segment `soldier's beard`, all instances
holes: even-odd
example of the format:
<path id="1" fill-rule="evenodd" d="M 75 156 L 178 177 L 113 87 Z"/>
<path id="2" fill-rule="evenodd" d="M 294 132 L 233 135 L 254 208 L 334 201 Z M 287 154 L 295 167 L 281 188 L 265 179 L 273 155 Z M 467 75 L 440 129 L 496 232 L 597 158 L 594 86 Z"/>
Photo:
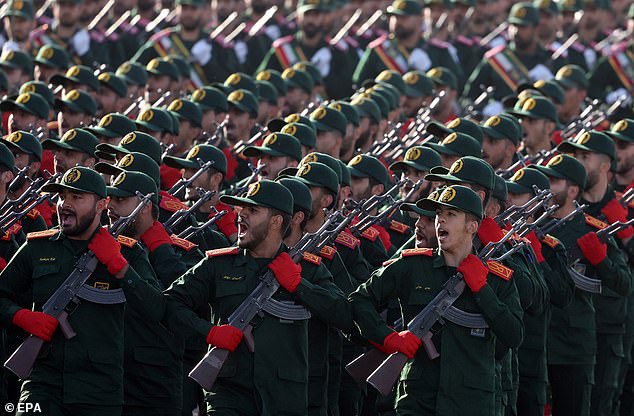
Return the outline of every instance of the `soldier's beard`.
<path id="1" fill-rule="evenodd" d="M 82 234 L 92 225 L 93 221 L 97 215 L 96 210 L 96 204 L 88 214 L 82 216 L 78 216 L 76 212 L 67 210 L 62 210 L 58 212 L 58 222 L 63 232 L 67 236 L 77 236 Z M 64 222 L 61 217 L 64 215 L 70 215 L 69 214 L 75 217 L 75 225 L 64 225 Z"/>
<path id="2" fill-rule="evenodd" d="M 394 32 L 397 38 L 400 39 L 406 39 L 412 36 L 415 32 L 415 30 L 408 28 L 397 26 Z"/>
<path id="3" fill-rule="evenodd" d="M 246 240 L 244 237 L 240 237 L 240 232 L 239 230 L 238 247 L 245 249 L 250 250 L 255 248 L 259 245 L 266 239 L 268 232 L 268 222 L 264 222 L 255 226 L 250 224 L 249 225 L 247 231 Z"/>
<path id="4" fill-rule="evenodd" d="M 302 29 L 305 35 L 310 38 L 316 37 L 320 33 L 321 29 L 317 26 L 312 24 L 306 24 Z"/>

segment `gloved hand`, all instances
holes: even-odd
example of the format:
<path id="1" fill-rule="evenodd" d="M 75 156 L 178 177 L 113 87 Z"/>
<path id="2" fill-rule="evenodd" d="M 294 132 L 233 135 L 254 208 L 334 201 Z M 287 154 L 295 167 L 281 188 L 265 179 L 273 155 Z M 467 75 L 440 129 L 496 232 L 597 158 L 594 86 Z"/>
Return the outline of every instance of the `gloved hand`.
<path id="1" fill-rule="evenodd" d="M 238 232 L 236 221 L 236 216 L 234 211 L 230 209 L 225 215 L 218 219 L 215 223 L 219 231 L 223 234 L 228 237 Z M 213 217 L 216 213 L 210 213 L 209 218 Z"/>
<path id="2" fill-rule="evenodd" d="M 613 223 L 618 221 L 625 222 L 628 220 L 628 209 L 622 206 L 616 199 L 612 199 L 601 209 L 601 213 L 606 217 L 609 223 Z M 622 230 L 617 233 L 617 237 L 621 239 L 626 239 L 632 237 L 634 234 L 634 229 L 630 226 Z"/>
<path id="3" fill-rule="evenodd" d="M 288 253 L 284 252 L 277 256 L 268 266 L 273 272 L 280 285 L 285 288 L 288 292 L 292 293 L 295 291 L 301 280 L 301 273 L 302 269 L 301 265 L 294 263 Z"/>
<path id="4" fill-rule="evenodd" d="M 193 45 L 191 51 L 191 55 L 195 62 L 203 66 L 207 64 L 211 60 L 212 56 L 212 45 L 205 39 L 201 39 Z"/>
<path id="5" fill-rule="evenodd" d="M 71 39 L 71 43 L 75 52 L 79 56 L 83 56 L 89 51 L 90 47 L 90 34 L 86 29 L 82 29 L 75 33 L 75 34 Z"/>
<path id="6" fill-rule="evenodd" d="M 146 245 L 151 253 L 160 246 L 166 244 L 171 244 L 171 239 L 161 223 L 156 220 L 151 227 L 143 233 L 140 237 L 141 241 Z"/>
<path id="7" fill-rule="evenodd" d="M 409 359 L 412 359 L 422 344 L 422 342 L 418 337 L 408 330 L 398 332 L 393 332 L 383 339 L 383 346 L 388 351 L 404 353 Z"/>
<path id="8" fill-rule="evenodd" d="M 498 226 L 494 219 L 487 217 L 482 220 L 482 221 L 478 230 L 478 236 L 483 244 L 485 245 L 491 242 L 497 242 L 501 240 L 504 236 L 502 229 Z"/>
<path id="9" fill-rule="evenodd" d="M 0 271 L 4 269 L 6 267 L 7 263 L 7 262 L 4 258 L 0 257 Z"/>
<path id="10" fill-rule="evenodd" d="M 51 340 L 53 334 L 59 323 L 57 319 L 49 315 L 42 312 L 36 312 L 26 309 L 21 309 L 13 315 L 12 323 L 29 333 L 48 342 Z"/>
<path id="11" fill-rule="evenodd" d="M 534 231 L 532 231 L 525 236 L 529 240 L 537 259 L 538 263 L 543 263 L 544 259 L 542 252 L 542 243 L 537 237 Z"/>
<path id="12" fill-rule="evenodd" d="M 206 342 L 219 348 L 228 350 L 233 353 L 240 343 L 243 337 L 243 332 L 234 326 L 228 325 L 221 325 L 212 327 L 206 338 Z"/>
<path id="13" fill-rule="evenodd" d="M 584 257 L 589 261 L 591 265 L 595 266 L 602 262 L 606 258 L 607 254 L 607 244 L 601 242 L 595 232 L 590 232 L 577 239 L 577 243 L 581 250 Z"/>
<path id="14" fill-rule="evenodd" d="M 460 264 L 456 271 L 462 273 L 465 281 L 473 293 L 478 293 L 487 282 L 488 268 L 479 258 L 473 254 L 469 254 Z"/>
<path id="15" fill-rule="evenodd" d="M 92 251 L 100 262 L 106 266 L 109 273 L 115 276 L 129 263 L 127 261 L 120 252 L 120 244 L 108 231 L 106 227 L 102 227 L 93 237 L 88 245 L 88 249 Z"/>

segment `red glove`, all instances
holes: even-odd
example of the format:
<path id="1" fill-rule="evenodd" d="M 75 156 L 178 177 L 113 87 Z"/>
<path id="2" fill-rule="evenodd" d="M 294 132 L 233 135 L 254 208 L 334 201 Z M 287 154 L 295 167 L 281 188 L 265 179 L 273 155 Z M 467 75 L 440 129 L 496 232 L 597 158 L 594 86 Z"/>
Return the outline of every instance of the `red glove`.
<path id="1" fill-rule="evenodd" d="M 58 320 L 51 316 L 42 312 L 36 312 L 26 309 L 21 309 L 15 313 L 12 319 L 12 323 L 29 333 L 48 342 L 49 342 L 58 324 Z"/>
<path id="2" fill-rule="evenodd" d="M 236 220 L 236 214 L 231 208 L 225 215 L 218 219 L 215 223 L 219 231 L 223 234 L 228 237 L 237 233 L 238 231 Z M 209 218 L 213 217 L 216 213 L 210 213 Z"/>
<path id="3" fill-rule="evenodd" d="M 100 262 L 106 266 L 109 273 L 115 276 L 129 263 L 127 261 L 120 252 L 120 244 L 108 231 L 106 227 L 102 227 L 93 237 L 88 245 L 88 249 L 92 251 Z"/>
<path id="4" fill-rule="evenodd" d="M 212 327 L 206 338 L 206 342 L 219 348 L 228 350 L 233 353 L 240 343 L 243 337 L 243 332 L 231 325 L 221 325 Z"/>
<path id="5" fill-rule="evenodd" d="M 628 209 L 620 204 L 616 199 L 612 199 L 601 209 L 601 213 L 606 217 L 609 223 L 613 223 L 618 221 L 625 222 L 628 220 Z M 634 234 L 634 228 L 630 226 L 618 232 L 617 233 L 617 237 L 621 239 L 626 239 L 631 238 Z"/>
<path id="6" fill-rule="evenodd" d="M 542 243 L 537 237 L 534 231 L 532 231 L 525 236 L 529 240 L 537 259 L 538 263 L 543 263 L 544 259 L 542 252 Z"/>
<path id="7" fill-rule="evenodd" d="M 410 359 L 412 359 L 422 344 L 422 341 L 410 331 L 407 330 L 399 332 L 393 332 L 383 339 L 383 345 L 387 351 L 391 351 L 403 353 Z"/>
<path id="8" fill-rule="evenodd" d="M 581 250 L 584 257 L 589 261 L 591 265 L 595 266 L 602 262 L 606 258 L 607 254 L 607 244 L 600 241 L 595 232 L 590 232 L 577 239 L 577 243 Z"/>
<path id="9" fill-rule="evenodd" d="M 152 226 L 141 235 L 140 239 L 148 248 L 152 252 L 157 248 L 162 245 L 167 244 L 171 244 L 171 239 L 161 223 L 157 221 L 155 221 Z"/>
<path id="10" fill-rule="evenodd" d="M 498 242 L 505 236 L 502 230 L 492 218 L 488 217 L 483 219 L 478 230 L 478 236 L 483 244 L 485 245 L 491 242 Z"/>
<path id="11" fill-rule="evenodd" d="M 285 288 L 288 292 L 292 293 L 295 291 L 301 280 L 301 273 L 302 269 L 301 265 L 294 263 L 288 253 L 284 252 L 277 256 L 268 266 L 273 272 L 280 285 Z"/>
<path id="12" fill-rule="evenodd" d="M 473 254 L 469 254 L 460 264 L 456 271 L 462 273 L 465 281 L 473 293 L 478 293 L 487 282 L 488 268 L 479 258 Z"/>
<path id="13" fill-rule="evenodd" d="M 7 262 L 4 258 L 0 257 L 0 271 L 4 269 L 6 267 L 7 263 Z"/>
<path id="14" fill-rule="evenodd" d="M 376 343 L 370 340 L 368 340 L 370 343 L 372 345 L 377 349 L 387 355 L 392 355 L 390 354 L 394 353 L 398 351 L 390 348 L 389 348 L 385 345 Z"/>

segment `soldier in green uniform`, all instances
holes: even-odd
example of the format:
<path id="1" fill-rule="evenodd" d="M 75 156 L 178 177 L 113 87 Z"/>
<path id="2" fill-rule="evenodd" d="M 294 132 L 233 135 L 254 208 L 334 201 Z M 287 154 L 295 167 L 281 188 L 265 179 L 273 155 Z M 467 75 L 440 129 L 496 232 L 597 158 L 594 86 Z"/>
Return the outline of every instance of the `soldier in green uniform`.
<path id="1" fill-rule="evenodd" d="M 14 325 L 48 342 L 43 348 L 43 355 L 36 361 L 31 374 L 23 383 L 20 401 L 41 404 L 47 407 L 42 412 L 52 415 L 107 415 L 120 414 L 123 401 L 123 369 L 124 347 L 123 339 L 124 303 L 100 304 L 87 301 L 79 302 L 67 319 L 78 335 L 68 340 L 56 329 L 58 322 L 55 318 L 38 311 L 74 268 L 75 259 L 87 249 L 93 252 L 99 262 L 94 273 L 87 281 L 88 285 L 101 290 L 123 289 L 127 302 L 134 302 L 146 321 L 158 322 L 164 315 L 164 298 L 152 285 L 153 274 L 146 256 L 135 240 L 122 237 L 118 241 L 99 225 L 102 212 L 107 208 L 105 181 L 94 171 L 80 166 L 68 171 L 59 183 L 50 185 L 43 191 L 59 193 L 58 214 L 61 228 L 32 234 L 2 272 L 0 292 L 2 316 L 5 325 Z M 15 303 L 18 296 L 31 289 L 34 310 L 21 308 Z M 122 244 L 129 247 L 124 252 L 129 260 L 122 255 Z"/>
<path id="2" fill-rule="evenodd" d="M 33 45 L 30 41 L 29 36 L 31 32 L 35 29 L 36 25 L 34 18 L 33 5 L 31 1 L 15 0 L 9 0 L 6 4 L 1 17 L 3 21 L 4 33 L 0 40 L 3 50 L 21 50 L 34 55 L 36 52 Z"/>
<path id="3" fill-rule="evenodd" d="M 415 249 L 402 251 L 401 256 L 380 269 L 350 297 L 356 322 L 364 336 L 388 353 L 399 352 L 413 359 L 403 369 L 397 391 L 396 408 L 398 414 L 473 414 L 492 415 L 494 410 L 494 380 L 495 340 L 499 339 L 506 345 L 518 347 L 523 336 L 522 313 L 516 288 L 512 281 L 513 271 L 497 263 L 501 268 L 486 265 L 472 253 L 472 241 L 483 215 L 482 203 L 477 194 L 466 187 L 455 185 L 445 189 L 437 201 L 421 200 L 418 204 L 421 209 L 436 210 L 436 232 L 440 249 Z M 455 306 L 468 311 L 482 313 L 489 326 L 486 330 L 474 330 L 445 321 L 442 331 L 435 334 L 432 340 L 441 354 L 439 359 L 431 360 L 419 348 L 423 342 L 406 328 L 398 333 L 383 321 L 377 311 L 386 306 L 389 299 L 397 298 L 403 306 L 402 321 L 407 322 L 434 298 L 448 278 L 457 272 L 461 272 L 468 287 L 456 301 Z"/>
<path id="4" fill-rule="evenodd" d="M 91 125 L 93 119 L 96 115 L 97 111 L 97 103 L 90 94 L 82 90 L 76 89 L 72 89 L 66 91 L 61 98 L 55 100 L 55 110 L 61 112 L 63 130 L 65 131 L 69 129 L 80 128 Z"/>
<path id="5" fill-rule="evenodd" d="M 202 261 L 175 282 L 165 293 L 168 307 L 167 318 L 171 328 L 192 328 L 211 345 L 231 351 L 211 391 L 207 392 L 208 410 L 212 412 L 254 414 L 305 414 L 307 410 L 308 360 L 308 320 L 296 321 L 291 324 L 266 313 L 253 320 L 254 353 L 248 350 L 246 343 L 241 343 L 244 334 L 237 328 L 225 323 L 229 315 L 259 283 L 258 277 L 268 269 L 273 272 L 281 287 L 275 298 L 299 302 L 310 310 L 313 316 L 328 322 L 341 321 L 345 325 L 345 311 L 348 307 L 344 299 L 330 281 L 331 277 L 316 255 L 306 254 L 298 265 L 290 258 L 283 243 L 283 236 L 287 230 L 293 211 L 293 195 L 281 184 L 265 180 L 253 184 L 244 197 L 221 197 L 224 201 L 241 207 L 238 217 L 238 247 L 213 251 Z M 200 319 L 192 310 L 209 303 L 212 309 L 212 322 Z"/>
<path id="6" fill-rule="evenodd" d="M 60 140 L 48 139 L 41 143 L 44 149 L 54 150 L 54 162 L 55 172 L 63 173 L 77 165 L 92 168 L 96 162 L 95 150 L 99 140 L 91 133 L 86 130 L 80 128 L 67 130 Z"/>
<path id="7" fill-rule="evenodd" d="M 522 135 L 521 127 L 518 120 L 510 114 L 502 113 L 502 114 L 489 117 L 482 125 L 482 130 L 484 134 L 484 139 L 482 145 L 482 157 L 486 161 L 497 171 L 508 169 L 513 163 Z"/>
<path id="8" fill-rule="evenodd" d="M 248 146 L 243 150 L 242 154 L 247 157 L 257 159 L 257 163 L 266 165 L 258 175 L 258 179 L 268 179 L 272 180 L 278 177 L 280 171 L 286 168 L 297 166 L 302 157 L 301 144 L 298 139 L 289 134 L 283 133 L 273 133 L 266 136 L 261 146 Z"/>
<path id="9" fill-rule="evenodd" d="M 57 45 L 51 44 L 40 47 L 34 59 L 34 80 L 38 81 L 47 82 L 54 75 L 63 75 L 70 65 L 70 58 L 65 49 Z"/>

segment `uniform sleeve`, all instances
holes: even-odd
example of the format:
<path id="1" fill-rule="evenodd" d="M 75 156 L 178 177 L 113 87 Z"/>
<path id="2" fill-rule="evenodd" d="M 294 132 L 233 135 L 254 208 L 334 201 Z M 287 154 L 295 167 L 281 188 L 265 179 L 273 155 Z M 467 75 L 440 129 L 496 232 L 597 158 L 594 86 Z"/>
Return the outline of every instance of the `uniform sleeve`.
<path id="1" fill-rule="evenodd" d="M 16 299 L 23 293 L 30 291 L 32 284 L 32 265 L 31 256 L 29 252 L 30 247 L 27 242 L 20 248 L 0 274 L 0 322 L 6 326 L 11 325 L 13 316 L 18 310 L 23 309 L 16 303 Z"/>
<path id="2" fill-rule="evenodd" d="M 546 261 L 541 263 L 544 273 L 544 277 L 550 293 L 550 303 L 560 308 L 564 308 L 572 301 L 574 294 L 574 283 L 568 273 L 566 259 L 565 248 L 561 243 L 553 248 L 543 245 L 543 252 Z"/>
<path id="3" fill-rule="evenodd" d="M 135 302 L 148 320 L 156 322 L 161 321 L 165 313 L 166 305 L 166 301 L 158 285 L 157 279 L 146 255 L 140 247 L 137 247 L 138 253 L 135 253 L 134 257 L 129 259 L 130 265 L 127 272 L 121 280 L 121 286 L 125 293 L 127 302 Z"/>
<path id="4" fill-rule="evenodd" d="M 163 289 L 169 287 L 178 277 L 183 275 L 191 267 L 195 264 L 186 264 L 184 257 L 190 252 L 185 252 L 181 255 L 169 244 L 163 244 L 148 254 L 149 260 L 161 284 Z M 202 258 L 202 254 L 196 250 L 195 253 L 199 255 L 196 262 Z"/>
<path id="5" fill-rule="evenodd" d="M 355 69 L 353 75 L 352 79 L 353 85 L 359 86 L 364 81 L 368 79 L 372 79 L 380 73 L 382 69 L 376 69 L 379 68 L 378 58 L 372 48 L 368 47 L 365 51 Z M 382 63 L 381 67 L 383 67 Z"/>
<path id="6" fill-rule="evenodd" d="M 623 252 L 618 247 L 611 237 L 607 243 L 607 255 L 605 259 L 599 263 L 596 267 L 597 272 L 605 286 L 613 290 L 620 295 L 626 296 L 630 293 L 632 284 L 632 277 Z"/>

